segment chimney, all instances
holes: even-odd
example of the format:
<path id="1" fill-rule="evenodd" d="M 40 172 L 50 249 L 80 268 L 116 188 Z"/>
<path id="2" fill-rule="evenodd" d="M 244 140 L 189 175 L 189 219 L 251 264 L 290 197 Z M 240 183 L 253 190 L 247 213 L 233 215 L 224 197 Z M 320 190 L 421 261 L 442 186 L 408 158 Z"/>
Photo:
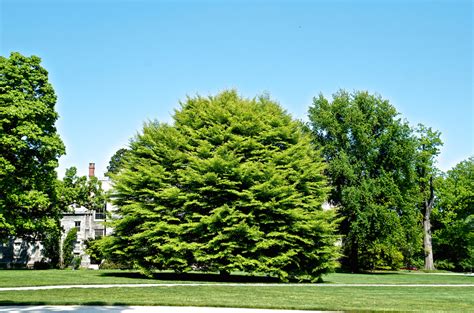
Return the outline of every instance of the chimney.
<path id="1" fill-rule="evenodd" d="M 89 178 L 92 177 L 96 176 L 95 175 L 95 163 L 89 163 Z"/>

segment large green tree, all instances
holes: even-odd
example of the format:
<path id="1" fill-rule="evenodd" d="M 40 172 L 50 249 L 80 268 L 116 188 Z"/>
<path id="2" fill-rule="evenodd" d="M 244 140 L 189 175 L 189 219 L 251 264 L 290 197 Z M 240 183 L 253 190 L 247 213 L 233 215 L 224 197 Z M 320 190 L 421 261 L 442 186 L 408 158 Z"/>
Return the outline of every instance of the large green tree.
<path id="1" fill-rule="evenodd" d="M 404 261 L 409 264 L 415 255 L 420 252 L 422 236 L 420 216 L 417 206 L 419 202 L 419 191 L 416 187 L 416 177 L 415 165 L 418 143 L 409 125 L 400 119 L 396 110 L 388 101 L 366 92 L 353 92 L 340 91 L 333 96 L 332 102 L 321 96 L 315 98 L 309 112 L 310 124 L 316 143 L 322 146 L 324 157 L 328 164 L 327 173 L 333 188 L 330 195 L 330 203 L 339 207 L 340 214 L 344 219 L 340 226 L 340 231 L 343 236 L 344 262 L 351 270 L 382 268 L 397 268 Z"/>
<path id="2" fill-rule="evenodd" d="M 57 133 L 55 125 L 58 115 L 55 110 L 56 98 L 53 88 L 48 81 L 48 73 L 40 64 L 40 58 L 35 56 L 26 57 L 18 53 L 12 53 L 9 58 L 0 56 L 0 241 L 13 236 L 25 238 L 41 239 L 43 235 L 57 228 L 61 208 L 56 205 L 56 174 L 55 170 L 58 165 L 58 158 L 65 153 L 64 145 Z"/>
<path id="3" fill-rule="evenodd" d="M 433 211 L 433 249 L 437 261 L 436 263 L 438 268 L 453 270 L 472 271 L 474 267 L 474 156 L 458 164 L 443 177 L 437 181 L 437 202 Z"/>
<path id="4" fill-rule="evenodd" d="M 105 240 L 109 254 L 136 265 L 146 271 L 157 269 L 171 269 L 179 272 L 193 269 L 219 271 L 224 274 L 237 270 L 252 273 L 272 274 L 284 280 L 293 277 L 316 279 L 336 266 L 337 250 L 336 222 L 333 210 L 323 211 L 321 207 L 327 192 L 322 160 L 318 151 L 311 142 L 311 136 L 278 105 L 265 96 L 250 100 L 241 98 L 235 91 L 225 91 L 214 97 L 202 97 L 188 98 L 174 116 L 174 123 L 170 125 L 157 122 L 148 122 L 131 143 L 129 152 L 120 172 L 112 176 L 115 190 L 113 196 L 120 218 L 113 222 L 114 236 Z"/>

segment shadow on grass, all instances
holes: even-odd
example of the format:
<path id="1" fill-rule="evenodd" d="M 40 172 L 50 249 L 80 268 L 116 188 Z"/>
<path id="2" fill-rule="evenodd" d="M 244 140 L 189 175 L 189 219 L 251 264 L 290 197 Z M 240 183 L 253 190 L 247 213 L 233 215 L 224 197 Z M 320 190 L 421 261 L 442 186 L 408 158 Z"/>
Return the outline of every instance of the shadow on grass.
<path id="1" fill-rule="evenodd" d="M 222 275 L 211 273 L 180 273 L 164 272 L 154 273 L 151 278 L 136 272 L 107 272 L 99 274 L 102 276 L 109 277 L 119 277 L 137 279 L 163 280 L 166 281 L 188 281 L 211 282 L 230 282 L 253 283 L 276 283 L 281 281 L 278 278 L 274 277 L 243 275 Z"/>
<path id="2" fill-rule="evenodd" d="M 68 312 L 72 312 L 103 313 L 104 311 L 109 312 L 116 313 L 123 312 L 124 308 L 130 308 L 130 304 L 119 302 L 112 302 L 97 301 L 81 302 L 81 304 L 66 303 L 60 304 L 55 304 L 47 303 L 40 301 L 9 301 L 5 300 L 0 302 L 0 307 L 13 307 L 13 308 L 22 310 L 24 309 L 20 307 L 26 306 L 24 307 L 31 306 L 42 305 L 47 307 L 60 305 L 61 306 L 74 306 L 67 309 Z M 373 310 L 347 310 L 345 311 L 339 311 L 337 312 L 356 313 L 367 313 L 378 312 Z M 254 308 L 259 309 L 275 309 L 264 306 L 253 307 L 239 306 L 239 308 L 246 309 L 250 309 Z M 224 308 L 236 308 L 231 306 L 218 306 Z M 282 310 L 290 310 L 293 308 L 282 308 Z M 58 310 L 54 309 L 47 312 L 55 312 Z M 30 311 L 30 307 L 24 310 L 26 311 Z M 390 311 L 395 313 L 404 311 Z M 163 305 L 166 306 L 177 306 L 175 305 Z"/>
<path id="3" fill-rule="evenodd" d="M 30 306 L 39 306 L 39 305 L 47 307 L 62 306 L 68 306 L 67 312 L 96 313 L 100 313 L 109 312 L 116 313 L 123 312 L 125 308 L 129 308 L 130 304 L 119 302 L 115 302 L 111 303 L 109 302 L 97 301 L 81 302 L 80 304 L 74 303 L 66 303 L 56 304 L 48 303 L 40 301 L 6 301 L 0 301 L 0 310 L 3 311 L 2 307 L 11 307 L 9 312 L 14 312 L 23 311 L 27 312 L 31 311 Z M 48 308 L 44 310 L 34 310 L 34 312 L 58 312 L 58 308 Z M 105 309 L 104 306 L 108 306 Z"/>
<path id="4" fill-rule="evenodd" d="M 402 273 L 406 273 L 415 272 L 417 271 L 411 271 L 399 270 L 401 271 L 389 270 L 386 271 L 382 270 L 362 270 L 358 272 L 354 272 L 338 269 L 340 270 L 336 270 L 336 273 L 345 274 L 352 274 L 357 275 L 361 274 L 370 275 L 397 275 Z"/>

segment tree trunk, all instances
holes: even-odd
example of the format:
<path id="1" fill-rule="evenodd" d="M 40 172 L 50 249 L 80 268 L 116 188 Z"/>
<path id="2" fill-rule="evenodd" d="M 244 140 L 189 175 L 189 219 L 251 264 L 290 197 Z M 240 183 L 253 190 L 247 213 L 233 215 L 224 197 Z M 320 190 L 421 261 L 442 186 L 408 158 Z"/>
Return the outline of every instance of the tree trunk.
<path id="1" fill-rule="evenodd" d="M 433 253 L 432 248 L 432 242 L 431 225 L 430 218 L 434 203 L 434 196 L 433 179 L 431 176 L 430 181 L 430 194 L 429 199 L 424 200 L 424 216 L 423 220 L 424 240 L 424 254 L 425 252 L 424 269 L 427 270 L 435 270 L 434 263 Z"/>

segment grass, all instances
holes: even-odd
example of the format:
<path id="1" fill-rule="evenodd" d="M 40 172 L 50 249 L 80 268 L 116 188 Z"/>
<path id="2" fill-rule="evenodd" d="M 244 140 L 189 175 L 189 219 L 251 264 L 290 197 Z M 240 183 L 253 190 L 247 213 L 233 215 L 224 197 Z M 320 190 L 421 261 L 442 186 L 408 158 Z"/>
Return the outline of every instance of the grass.
<path id="1" fill-rule="evenodd" d="M 434 273 L 412 272 L 375 272 L 377 273 L 358 274 L 336 273 L 328 275 L 324 278 L 325 283 L 352 284 L 474 284 L 474 277 L 466 275 L 454 275 L 447 273 Z"/>
<path id="2" fill-rule="evenodd" d="M 238 286 L 188 286 L 132 288 L 88 289 L 68 289 L 25 291 L 0 291 L 0 305 L 24 304 L 29 305 L 45 304 L 52 305 L 78 304 L 83 305 L 149 305 L 247 307 L 258 308 L 363 311 L 444 311 L 474 312 L 474 276 L 437 275 L 421 273 L 400 273 L 346 274 L 338 273 L 329 275 L 325 278 L 326 286 L 285 284 L 255 287 L 242 284 Z M 170 273 L 159 274 L 155 279 L 148 279 L 132 271 L 0 271 L 0 287 L 12 286 L 80 284 L 162 283 L 169 282 L 190 283 L 190 279 L 208 282 L 219 280 L 219 276 L 208 274 L 175 275 Z M 400 287 L 395 284 L 469 284 L 473 287 Z M 330 285 L 335 283 L 342 284 L 394 284 L 389 287 L 335 287 Z M 234 280 L 242 282 L 264 282 L 264 278 L 235 276 Z"/>

